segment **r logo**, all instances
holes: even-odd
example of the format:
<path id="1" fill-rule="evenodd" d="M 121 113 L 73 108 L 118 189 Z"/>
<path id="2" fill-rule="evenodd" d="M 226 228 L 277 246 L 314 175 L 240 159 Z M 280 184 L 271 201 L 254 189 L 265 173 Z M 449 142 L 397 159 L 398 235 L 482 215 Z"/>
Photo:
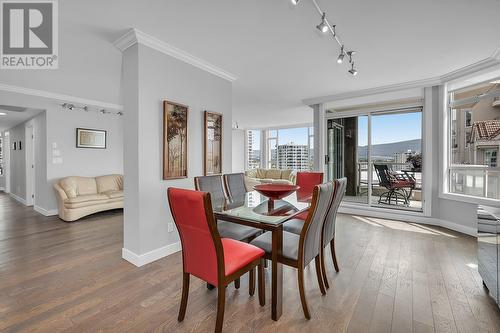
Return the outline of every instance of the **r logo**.
<path id="1" fill-rule="evenodd" d="M 57 62 L 53 63 L 57 58 L 57 4 L 56 0 L 41 0 L 32 2 L 24 0 L 0 0 L 1 6 L 2 31 L 1 35 L 2 41 L 2 63 L 1 61 L 2 68 L 57 68 Z M 36 57 L 26 57 L 32 55 Z"/>

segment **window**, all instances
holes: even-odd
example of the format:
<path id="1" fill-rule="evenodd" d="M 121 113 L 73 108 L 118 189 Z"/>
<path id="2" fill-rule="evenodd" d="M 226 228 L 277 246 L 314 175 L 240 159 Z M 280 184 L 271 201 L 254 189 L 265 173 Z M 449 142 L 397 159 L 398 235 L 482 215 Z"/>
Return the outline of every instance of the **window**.
<path id="1" fill-rule="evenodd" d="M 500 200 L 500 169 L 497 162 L 500 146 L 500 79 L 486 82 L 448 92 L 448 108 L 450 123 L 450 138 L 448 174 L 449 180 L 449 193 Z"/>
<path id="2" fill-rule="evenodd" d="M 287 169 L 299 171 L 305 171 L 312 170 L 313 166 L 314 133 L 313 127 L 300 127 L 298 128 L 274 129 L 268 131 L 267 140 L 268 162 L 268 168 Z"/>
<path id="3" fill-rule="evenodd" d="M 258 168 L 261 166 L 261 151 L 260 147 L 261 139 L 261 130 L 246 130 L 246 169 L 248 170 Z"/>

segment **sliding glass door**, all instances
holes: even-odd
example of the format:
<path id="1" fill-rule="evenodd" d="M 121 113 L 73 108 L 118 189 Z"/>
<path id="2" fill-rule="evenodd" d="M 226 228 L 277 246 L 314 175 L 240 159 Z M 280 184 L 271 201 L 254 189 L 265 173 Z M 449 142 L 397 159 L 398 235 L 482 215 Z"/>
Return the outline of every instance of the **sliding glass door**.
<path id="1" fill-rule="evenodd" d="M 344 117 L 337 117 L 327 120 L 327 155 L 325 159 L 325 165 L 329 181 L 343 176 L 348 179 L 345 201 L 353 203 L 389 208 L 422 211 L 422 108 L 409 108 L 402 110 L 369 112 L 360 115 Z"/>

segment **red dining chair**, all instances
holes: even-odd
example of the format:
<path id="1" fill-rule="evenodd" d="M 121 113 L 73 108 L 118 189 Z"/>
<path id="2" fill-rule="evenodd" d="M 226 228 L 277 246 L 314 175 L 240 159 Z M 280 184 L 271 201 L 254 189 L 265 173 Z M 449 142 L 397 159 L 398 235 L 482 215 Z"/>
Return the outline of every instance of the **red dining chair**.
<path id="1" fill-rule="evenodd" d="M 323 173 L 319 172 L 297 172 L 296 179 L 296 185 L 300 187 L 296 192 L 298 202 L 299 201 L 310 201 L 312 197 L 313 191 L 315 186 L 323 183 Z M 284 231 L 292 232 L 300 235 L 303 225 L 303 221 L 307 219 L 309 211 L 305 210 L 293 216 L 293 218 L 289 221 L 283 225 Z"/>
<path id="2" fill-rule="evenodd" d="M 221 238 L 217 229 L 217 225 L 213 214 L 210 194 L 204 192 L 174 188 L 168 188 L 167 194 L 171 212 L 180 236 L 183 262 L 183 282 L 181 303 L 178 317 L 178 321 L 183 321 L 186 312 L 189 289 L 190 276 L 193 275 L 218 288 L 218 296 L 217 315 L 215 331 L 217 333 L 222 331 L 225 303 L 225 292 L 226 286 L 247 272 L 250 274 L 250 295 L 254 295 L 255 287 L 255 267 L 258 266 L 259 302 L 261 306 L 265 306 L 265 294 L 263 257 L 265 251 L 255 246 L 228 238 Z"/>

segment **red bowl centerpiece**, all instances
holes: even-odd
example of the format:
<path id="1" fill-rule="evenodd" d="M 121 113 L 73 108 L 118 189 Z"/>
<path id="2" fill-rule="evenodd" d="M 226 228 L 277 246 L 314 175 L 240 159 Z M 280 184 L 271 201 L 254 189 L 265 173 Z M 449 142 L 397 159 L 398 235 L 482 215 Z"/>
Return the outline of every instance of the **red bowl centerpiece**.
<path id="1" fill-rule="evenodd" d="M 256 191 L 272 200 L 278 200 L 283 198 L 291 194 L 301 187 L 295 185 L 279 184 L 260 184 L 253 187 Z"/>

